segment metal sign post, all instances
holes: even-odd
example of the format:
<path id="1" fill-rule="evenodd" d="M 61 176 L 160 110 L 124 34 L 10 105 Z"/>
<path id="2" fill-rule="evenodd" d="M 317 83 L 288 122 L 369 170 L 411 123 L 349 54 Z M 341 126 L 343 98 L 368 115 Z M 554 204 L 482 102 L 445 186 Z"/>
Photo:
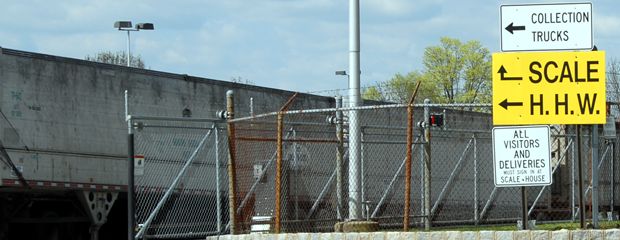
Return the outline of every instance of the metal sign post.
<path id="1" fill-rule="evenodd" d="M 494 53 L 492 59 L 493 81 L 493 125 L 562 124 L 575 124 L 577 129 L 577 164 L 579 168 L 579 204 L 581 228 L 585 227 L 585 216 L 583 194 L 581 142 L 581 124 L 605 124 L 607 120 L 606 99 L 605 52 L 594 50 L 592 28 L 593 22 L 592 3 L 547 3 L 535 4 L 501 5 L 500 10 L 500 20 L 501 52 L 539 51 L 524 53 Z M 523 162 L 522 158 L 531 159 L 531 155 L 538 144 L 521 145 L 522 137 L 517 129 L 504 128 L 497 131 L 493 128 L 494 150 L 494 173 L 496 186 L 521 186 L 524 211 L 523 215 L 523 229 L 527 229 L 527 200 L 524 186 L 551 185 L 551 166 L 548 160 L 529 162 Z M 598 224 L 597 213 L 599 203 L 593 198 L 593 221 L 596 228 Z M 597 140 L 593 140 L 593 159 L 598 157 L 595 152 L 599 146 Z M 550 169 L 548 175 L 539 175 L 543 164 Z M 508 134 L 501 134 L 507 130 L 516 131 L 513 140 L 509 139 Z M 540 51 L 588 50 L 581 52 L 540 52 Z M 593 177 L 593 192 L 597 191 L 597 178 Z M 516 151 L 511 159 L 507 154 L 512 151 Z M 592 176 L 598 176 L 593 167 Z M 533 165 L 534 169 L 525 168 Z M 527 170 L 539 169 L 533 172 Z M 526 130 L 531 134 L 533 130 Z"/>
<path id="2" fill-rule="evenodd" d="M 522 230 L 528 229 L 528 205 L 526 191 L 526 186 L 542 186 L 551 185 L 552 181 L 552 171 L 550 149 L 550 131 L 549 126 L 523 126 L 519 127 L 497 127 L 493 128 L 493 150 L 494 182 L 496 187 L 510 187 L 521 186 L 522 216 Z"/>

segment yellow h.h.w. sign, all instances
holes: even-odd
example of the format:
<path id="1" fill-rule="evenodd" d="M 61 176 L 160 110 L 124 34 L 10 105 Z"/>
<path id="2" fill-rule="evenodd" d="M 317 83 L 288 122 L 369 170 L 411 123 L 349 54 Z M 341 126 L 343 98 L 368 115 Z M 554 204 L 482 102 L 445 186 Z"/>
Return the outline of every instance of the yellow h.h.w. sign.
<path id="1" fill-rule="evenodd" d="M 493 125 L 561 124 L 604 124 L 606 120 L 606 96 L 605 53 L 601 51 L 593 51 L 589 52 L 538 52 L 516 53 L 496 53 L 492 55 L 493 87 Z"/>

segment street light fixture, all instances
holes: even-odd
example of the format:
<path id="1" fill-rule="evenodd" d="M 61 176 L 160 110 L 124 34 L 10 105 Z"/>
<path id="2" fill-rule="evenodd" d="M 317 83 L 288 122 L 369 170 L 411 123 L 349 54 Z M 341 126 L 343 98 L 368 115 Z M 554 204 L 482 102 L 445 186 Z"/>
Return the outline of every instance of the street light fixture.
<path id="1" fill-rule="evenodd" d="M 120 31 L 126 31 L 127 33 L 127 65 L 129 68 L 130 64 L 130 58 L 131 54 L 130 43 L 130 32 L 132 31 L 149 30 L 154 30 L 154 25 L 151 23 L 140 23 L 136 24 L 135 28 L 132 28 L 132 22 L 130 21 L 116 21 L 114 24 L 114 28 L 116 28 Z"/>

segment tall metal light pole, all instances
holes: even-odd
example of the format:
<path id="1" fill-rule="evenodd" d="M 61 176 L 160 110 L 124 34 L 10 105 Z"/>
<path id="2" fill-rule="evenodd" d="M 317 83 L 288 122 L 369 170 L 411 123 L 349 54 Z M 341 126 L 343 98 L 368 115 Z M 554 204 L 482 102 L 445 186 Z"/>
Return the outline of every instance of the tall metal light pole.
<path id="1" fill-rule="evenodd" d="M 135 28 L 136 29 L 132 28 L 132 22 L 130 21 L 116 21 L 114 24 L 114 28 L 116 28 L 120 31 L 126 31 L 127 33 L 127 65 L 129 68 L 130 64 L 131 49 L 130 46 L 130 32 L 132 31 L 147 30 L 154 30 L 154 25 L 151 23 L 140 23 L 136 24 Z"/>
<path id="2" fill-rule="evenodd" d="M 135 234 L 135 213 L 134 180 L 134 151 L 133 147 L 134 143 L 134 137 L 132 129 L 131 121 L 128 121 L 129 136 L 128 141 L 129 146 L 128 169 L 128 175 L 127 194 L 128 202 L 127 200 L 128 214 L 128 240 L 132 240 L 135 239 L 134 232 Z M 121 31 L 126 31 L 128 39 L 127 44 L 127 66 L 130 67 L 130 31 L 149 30 L 154 30 L 154 27 L 152 23 L 138 23 L 133 30 L 131 21 L 118 21 L 114 23 L 114 27 Z"/>
<path id="3" fill-rule="evenodd" d="M 351 110 L 349 120 L 350 120 L 349 135 L 349 211 L 349 220 L 357 220 L 361 219 L 361 193 L 360 189 L 361 183 L 361 141 L 360 127 L 358 115 L 358 110 Z M 349 3 L 349 107 L 358 107 L 360 104 L 360 31 L 359 8 L 359 0 L 350 0 Z"/>

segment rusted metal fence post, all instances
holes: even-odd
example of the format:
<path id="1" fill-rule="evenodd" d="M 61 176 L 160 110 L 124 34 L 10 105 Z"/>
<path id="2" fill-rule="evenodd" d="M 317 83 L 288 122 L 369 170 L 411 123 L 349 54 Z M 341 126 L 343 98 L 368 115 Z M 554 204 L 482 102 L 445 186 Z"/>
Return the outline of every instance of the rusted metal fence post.
<path id="1" fill-rule="evenodd" d="M 407 140 L 406 160 L 405 167 L 406 165 L 405 176 L 405 198 L 403 218 L 403 231 L 407 232 L 409 227 L 411 192 L 411 171 L 413 139 L 413 130 L 414 126 L 413 121 L 413 116 L 414 110 L 413 105 L 415 97 L 419 88 L 420 82 L 418 82 L 414 91 L 407 106 Z"/>
<path id="2" fill-rule="evenodd" d="M 277 151 L 276 165 L 275 188 L 275 220 L 274 233 L 280 233 L 281 225 L 281 179 L 283 150 L 282 150 L 283 114 L 278 112 L 277 117 Z"/>
<path id="3" fill-rule="evenodd" d="M 283 147 L 283 119 L 284 113 L 297 95 L 296 92 L 281 108 L 277 115 L 277 136 L 276 145 L 277 143 L 276 157 L 275 196 L 275 206 L 274 229 L 274 233 L 280 233 L 281 229 L 281 204 L 282 198 L 281 194 L 282 190 L 282 169 Z"/>
<path id="4" fill-rule="evenodd" d="M 235 160 L 236 158 L 235 127 L 233 122 L 230 121 L 234 119 L 234 95 L 232 90 L 228 90 L 226 94 L 227 100 L 227 110 L 226 114 L 228 131 L 228 164 L 229 188 L 229 218 L 230 234 L 237 234 L 236 207 L 236 173 Z"/>

